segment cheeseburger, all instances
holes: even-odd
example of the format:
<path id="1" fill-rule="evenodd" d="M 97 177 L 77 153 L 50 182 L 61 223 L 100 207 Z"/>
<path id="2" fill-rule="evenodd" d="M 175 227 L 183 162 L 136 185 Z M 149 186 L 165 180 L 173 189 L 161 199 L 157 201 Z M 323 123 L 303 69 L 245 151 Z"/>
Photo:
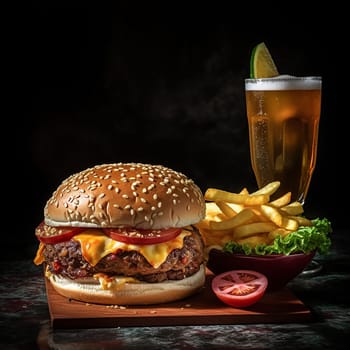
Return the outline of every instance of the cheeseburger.
<path id="1" fill-rule="evenodd" d="M 183 174 L 163 166 L 137 163 L 117 163 L 97 165 L 72 175 L 62 182 L 47 202 L 44 211 L 44 219 L 36 228 L 35 233 L 40 243 L 34 262 L 37 266 L 44 263 L 46 276 L 56 291 L 65 297 L 91 303 L 128 305 L 147 304 L 158 304 L 182 299 L 199 291 L 203 287 L 205 280 L 205 270 L 203 252 L 203 241 L 197 229 L 193 225 L 205 218 L 205 202 L 202 192 L 194 182 Z"/>

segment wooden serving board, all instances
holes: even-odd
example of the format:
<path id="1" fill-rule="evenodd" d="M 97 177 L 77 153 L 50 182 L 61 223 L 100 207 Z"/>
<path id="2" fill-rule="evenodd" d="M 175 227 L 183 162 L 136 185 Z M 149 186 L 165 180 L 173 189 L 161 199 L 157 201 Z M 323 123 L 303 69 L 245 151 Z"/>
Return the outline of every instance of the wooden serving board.
<path id="1" fill-rule="evenodd" d="M 222 303 L 213 293 L 210 286 L 213 275 L 207 270 L 206 284 L 201 292 L 183 300 L 164 304 L 145 306 L 116 306 L 91 304 L 68 299 L 58 294 L 46 278 L 46 284 L 47 296 L 52 328 L 107 328 L 114 327 L 188 325 L 240 324 L 255 323 L 288 323 L 309 321 L 313 318 L 311 312 L 287 287 L 278 291 L 266 293 L 258 302 L 250 307 L 242 309 L 230 307 Z"/>

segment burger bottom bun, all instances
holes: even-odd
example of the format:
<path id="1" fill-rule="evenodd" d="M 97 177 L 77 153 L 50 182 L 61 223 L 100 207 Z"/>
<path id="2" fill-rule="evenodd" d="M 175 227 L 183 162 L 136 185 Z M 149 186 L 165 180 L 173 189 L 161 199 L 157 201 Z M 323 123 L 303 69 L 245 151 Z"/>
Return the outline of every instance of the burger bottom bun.
<path id="1" fill-rule="evenodd" d="M 136 283 L 125 283 L 118 287 L 113 289 L 102 289 L 100 283 L 92 278 L 86 279 L 85 282 L 82 278 L 78 281 L 65 278 L 56 275 L 52 275 L 48 278 L 55 290 L 60 294 L 68 298 L 90 303 L 103 304 L 130 305 L 144 305 L 165 303 L 183 299 L 200 291 L 205 282 L 205 266 L 201 265 L 200 270 L 193 275 L 182 280 L 177 280 L 155 283 L 148 283 L 144 282 Z"/>

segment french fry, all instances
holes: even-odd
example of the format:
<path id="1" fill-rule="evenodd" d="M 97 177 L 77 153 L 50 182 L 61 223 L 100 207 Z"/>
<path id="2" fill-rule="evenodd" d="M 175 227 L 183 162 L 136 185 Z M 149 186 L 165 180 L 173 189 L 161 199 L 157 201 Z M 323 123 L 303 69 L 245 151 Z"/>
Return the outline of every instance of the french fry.
<path id="1" fill-rule="evenodd" d="M 243 204 L 247 206 L 255 206 L 264 204 L 269 202 L 270 198 L 270 196 L 266 194 L 256 195 L 252 195 L 250 193 L 244 201 Z"/>
<path id="2" fill-rule="evenodd" d="M 279 234 L 282 238 L 286 236 L 292 232 L 294 232 L 293 231 L 282 228 L 281 229 L 280 227 L 273 230 L 268 233 L 268 240 L 272 242 Z"/>
<path id="3" fill-rule="evenodd" d="M 295 201 L 281 208 L 281 210 L 288 214 L 289 215 L 299 215 L 303 213 L 304 211 L 302 206 L 300 202 Z"/>
<path id="4" fill-rule="evenodd" d="M 274 223 L 278 226 L 289 230 L 294 230 L 294 231 L 298 229 L 299 225 L 297 221 L 291 218 L 282 215 L 279 209 L 272 207 L 268 205 L 263 205 L 262 204 L 261 209 L 266 216 L 267 217 Z"/>
<path id="5" fill-rule="evenodd" d="M 256 223 L 251 223 L 242 225 L 237 227 L 233 230 L 233 237 L 236 241 L 240 239 L 255 235 L 256 234 L 269 232 L 273 230 L 277 227 L 274 223 L 270 222 L 254 222 Z"/>
<path id="6" fill-rule="evenodd" d="M 249 194 L 248 190 L 246 189 L 248 188 L 244 188 L 238 193 L 243 194 Z"/>
<path id="7" fill-rule="evenodd" d="M 213 234 L 212 230 L 202 229 L 199 228 L 201 234 L 203 238 L 205 246 L 216 245 L 221 245 L 221 239 L 223 236 L 221 233 L 218 237 L 218 235 Z"/>
<path id="8" fill-rule="evenodd" d="M 245 207 L 245 205 L 244 204 L 240 204 L 230 203 L 226 202 L 226 204 L 236 212 L 238 213 L 244 209 Z"/>
<path id="9" fill-rule="evenodd" d="M 258 190 L 250 194 L 253 195 L 259 195 L 264 194 L 271 195 L 277 191 L 277 190 L 280 186 L 280 182 L 278 181 L 273 181 L 275 182 L 271 182 L 266 185 Z"/>
<path id="10" fill-rule="evenodd" d="M 291 199 L 291 192 L 288 192 L 283 195 L 275 200 L 270 202 L 269 205 L 280 208 L 285 206 L 289 204 Z"/>
<path id="11" fill-rule="evenodd" d="M 221 201 L 220 202 L 216 202 L 217 205 L 222 212 L 223 213 L 229 218 L 234 216 L 238 213 L 234 209 L 225 202 Z"/>
<path id="12" fill-rule="evenodd" d="M 206 220 L 209 217 L 213 217 L 222 211 L 220 209 L 215 202 L 207 202 L 206 205 Z"/>
<path id="13" fill-rule="evenodd" d="M 210 221 L 209 224 L 210 228 L 214 230 L 217 230 L 232 229 L 245 223 L 246 223 L 255 216 L 254 212 L 250 209 L 249 208 L 241 211 L 241 212 L 234 216 L 228 219 L 221 221 Z"/>
<path id="14" fill-rule="evenodd" d="M 300 216 L 289 216 L 290 219 L 295 220 L 298 222 L 299 226 L 312 226 L 312 221 L 304 217 Z"/>
<path id="15" fill-rule="evenodd" d="M 253 248 L 254 248 L 259 244 L 266 244 L 267 238 L 267 234 L 257 234 L 259 235 L 250 236 L 246 238 L 240 239 L 237 242 L 237 243 L 242 244 L 246 244 Z"/>
<path id="16" fill-rule="evenodd" d="M 243 204 L 248 205 L 260 205 L 269 202 L 270 196 L 267 194 L 259 194 L 255 195 L 247 194 L 242 194 L 234 193 L 212 188 L 210 188 L 205 191 L 204 198 L 209 201 L 213 201 L 217 202 L 224 201 L 231 203 Z"/>
<path id="17" fill-rule="evenodd" d="M 286 229 L 288 230 L 295 231 L 299 228 L 299 224 L 298 221 L 292 218 L 286 217 L 282 217 L 282 222 L 281 227 Z"/>
<path id="18" fill-rule="evenodd" d="M 275 208 L 270 206 L 271 205 L 262 205 L 261 208 L 263 214 L 274 223 L 278 226 L 282 226 L 282 224 L 283 218 L 278 209 Z"/>

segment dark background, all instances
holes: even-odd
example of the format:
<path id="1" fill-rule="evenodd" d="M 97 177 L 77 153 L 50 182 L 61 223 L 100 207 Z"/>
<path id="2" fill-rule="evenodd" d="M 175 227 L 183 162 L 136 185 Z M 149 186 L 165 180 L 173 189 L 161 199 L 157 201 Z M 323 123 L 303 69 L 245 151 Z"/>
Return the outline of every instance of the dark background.
<path id="1" fill-rule="evenodd" d="M 315 18 L 275 16 L 273 20 L 249 18 L 245 12 L 229 16 L 210 14 L 210 8 L 206 15 L 183 12 L 183 16 L 174 15 L 170 7 L 164 14 L 144 15 L 141 9 L 138 14 L 114 10 L 83 8 L 47 8 L 33 7 L 22 27 L 19 49 L 25 68 L 19 84 L 21 89 L 30 100 L 28 108 L 20 122 L 15 120 L 14 142 L 17 146 L 12 160 L 18 179 L 12 208 L 18 207 L 18 202 L 22 203 L 24 209 L 11 210 L 8 230 L 16 236 L 18 249 L 6 251 L 4 257 L 33 257 L 37 244 L 34 234 L 35 227 L 43 218 L 43 207 L 60 182 L 71 174 L 97 164 L 109 162 L 142 162 L 159 163 L 183 172 L 195 180 L 204 192 L 208 186 L 237 191 L 245 187 L 252 191 L 257 188 L 250 165 L 248 135 L 244 97 L 244 80 L 249 74 L 249 61 L 252 48 L 261 41 L 265 41 L 281 73 L 323 76 L 323 99 L 317 164 L 305 206 L 308 217 L 327 217 L 332 221 L 334 229 L 345 226 L 345 210 L 338 203 L 343 174 L 336 160 L 341 140 L 335 124 L 337 117 L 337 91 L 336 78 L 339 67 L 336 56 L 338 49 L 335 41 L 342 35 L 336 19 L 331 12 Z M 237 22 L 237 17 L 247 18 L 247 23 Z M 325 23 L 334 22 L 331 32 Z"/>

